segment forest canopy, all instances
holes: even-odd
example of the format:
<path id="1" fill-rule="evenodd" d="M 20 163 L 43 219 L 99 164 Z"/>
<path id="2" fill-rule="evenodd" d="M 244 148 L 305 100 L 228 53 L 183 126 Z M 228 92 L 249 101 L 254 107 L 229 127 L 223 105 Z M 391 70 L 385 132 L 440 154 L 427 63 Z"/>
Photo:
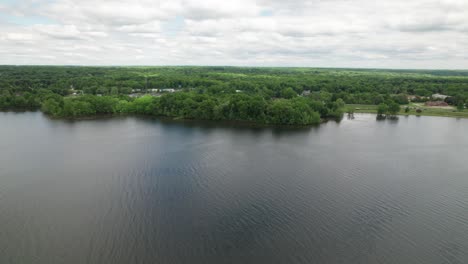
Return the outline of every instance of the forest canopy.
<path id="1" fill-rule="evenodd" d="M 358 104 L 387 105 L 397 109 L 396 105 L 408 104 L 408 96 L 426 98 L 436 93 L 450 96 L 449 103 L 453 105 L 464 105 L 468 98 L 468 71 L 381 70 L 294 68 L 201 67 L 83 67 L 61 66 L 0 66 L 0 109 L 40 109 L 50 116 L 71 118 L 104 114 L 139 114 L 189 119 L 245 121 L 268 124 L 303 125 L 319 123 L 321 119 L 342 117 L 344 104 Z"/>

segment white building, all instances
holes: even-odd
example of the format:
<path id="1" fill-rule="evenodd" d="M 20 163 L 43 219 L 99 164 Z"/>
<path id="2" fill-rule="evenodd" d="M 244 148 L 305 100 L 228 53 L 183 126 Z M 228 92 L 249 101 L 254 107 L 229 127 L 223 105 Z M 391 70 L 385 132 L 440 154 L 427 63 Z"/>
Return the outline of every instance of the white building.
<path id="1" fill-rule="evenodd" d="M 434 99 L 440 100 L 444 100 L 448 97 L 450 96 L 439 94 L 433 94 L 432 97 Z"/>
<path id="2" fill-rule="evenodd" d="M 304 90 L 301 95 L 304 96 L 309 96 L 311 93 L 311 91 L 309 90 Z"/>
<path id="3" fill-rule="evenodd" d="M 160 89 L 160 92 L 165 92 L 174 93 L 175 91 L 175 89 L 170 88 L 168 89 Z"/>

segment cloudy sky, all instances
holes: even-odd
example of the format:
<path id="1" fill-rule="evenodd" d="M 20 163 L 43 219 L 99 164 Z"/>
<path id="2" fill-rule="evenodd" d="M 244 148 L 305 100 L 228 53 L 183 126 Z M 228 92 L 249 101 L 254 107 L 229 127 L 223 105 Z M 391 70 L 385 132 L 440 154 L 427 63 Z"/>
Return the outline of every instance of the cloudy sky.
<path id="1" fill-rule="evenodd" d="M 224 1 L 216 0 L 136 0 L 130 1 L 98 0 L 0 0 L 0 64 L 135 65 L 225 65 L 272 66 L 352 67 L 468 69 L 468 0 L 249 0 Z"/>

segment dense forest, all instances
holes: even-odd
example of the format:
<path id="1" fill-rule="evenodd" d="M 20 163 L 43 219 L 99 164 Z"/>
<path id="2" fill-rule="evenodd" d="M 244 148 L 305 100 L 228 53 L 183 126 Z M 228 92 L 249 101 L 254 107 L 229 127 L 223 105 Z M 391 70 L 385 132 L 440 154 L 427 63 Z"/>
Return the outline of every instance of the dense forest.
<path id="1" fill-rule="evenodd" d="M 382 110 L 388 105 L 395 113 L 396 105 L 408 104 L 408 96 L 412 95 L 417 100 L 424 100 L 433 94 L 438 93 L 451 96 L 447 103 L 464 106 L 468 98 L 468 71 L 381 70 L 361 69 L 272 68 L 219 67 L 99 67 L 46 66 L 0 66 L 0 110 L 39 109 L 50 116 L 72 118 L 105 114 L 139 114 L 189 119 L 245 121 L 267 124 L 302 125 L 319 123 L 322 119 L 341 118 L 345 104 L 365 104 L 380 105 Z"/>

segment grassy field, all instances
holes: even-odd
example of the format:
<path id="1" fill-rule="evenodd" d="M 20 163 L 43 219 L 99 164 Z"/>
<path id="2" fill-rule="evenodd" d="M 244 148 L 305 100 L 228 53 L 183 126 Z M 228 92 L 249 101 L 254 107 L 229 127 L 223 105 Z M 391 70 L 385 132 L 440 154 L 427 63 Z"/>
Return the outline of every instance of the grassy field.
<path id="1" fill-rule="evenodd" d="M 407 105 L 402 105 L 399 115 L 437 116 L 450 117 L 464 118 L 468 118 L 468 109 L 462 110 L 464 111 L 459 111 L 454 108 L 446 108 L 428 107 L 423 104 L 413 103 Z M 349 104 L 346 105 L 347 111 L 354 110 L 354 113 L 372 113 L 377 114 L 377 105 L 361 105 Z M 405 112 L 405 109 L 407 106 L 411 108 L 409 112 Z M 421 113 L 417 113 L 415 110 L 419 108 L 423 111 Z"/>

